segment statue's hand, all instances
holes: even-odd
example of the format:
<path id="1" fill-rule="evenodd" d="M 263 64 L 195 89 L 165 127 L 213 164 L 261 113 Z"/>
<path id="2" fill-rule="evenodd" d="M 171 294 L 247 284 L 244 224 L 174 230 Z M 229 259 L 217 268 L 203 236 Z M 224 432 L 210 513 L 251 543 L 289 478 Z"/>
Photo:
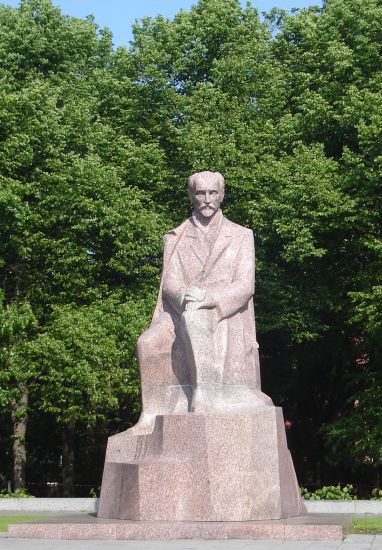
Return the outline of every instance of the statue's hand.
<path id="1" fill-rule="evenodd" d="M 184 301 L 189 302 L 199 302 L 204 300 L 206 295 L 206 291 L 201 289 L 197 287 L 191 287 L 184 290 Z"/>
<path id="2" fill-rule="evenodd" d="M 184 302 L 185 295 L 186 289 L 184 288 L 180 288 L 176 293 L 176 299 L 180 307 L 182 307 Z"/>
<path id="3" fill-rule="evenodd" d="M 196 287 L 191 287 L 189 288 L 182 288 L 177 291 L 176 296 L 179 306 L 182 307 L 188 303 L 193 303 L 201 301 L 205 298 L 206 291 L 200 289 Z"/>
<path id="4" fill-rule="evenodd" d="M 214 293 L 210 291 L 205 291 L 205 296 L 203 300 L 198 302 L 194 303 L 192 308 L 193 310 L 206 309 L 211 309 L 217 307 L 217 301 L 216 297 Z"/>

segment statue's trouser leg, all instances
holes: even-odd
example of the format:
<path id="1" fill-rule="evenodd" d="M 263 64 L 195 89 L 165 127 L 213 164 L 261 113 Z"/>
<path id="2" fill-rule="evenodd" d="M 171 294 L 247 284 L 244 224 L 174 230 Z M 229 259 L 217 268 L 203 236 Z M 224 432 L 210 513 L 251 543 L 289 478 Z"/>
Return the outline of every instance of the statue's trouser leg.
<path id="1" fill-rule="evenodd" d="M 170 314 L 164 313 L 139 338 L 137 344 L 137 356 L 139 364 L 141 379 L 142 413 L 137 427 L 138 431 L 142 428 L 150 430 L 153 426 L 157 414 L 170 414 L 175 410 L 184 412 L 188 411 L 188 402 L 181 385 L 174 374 L 172 362 L 173 345 L 175 340 L 174 325 Z"/>
<path id="2" fill-rule="evenodd" d="M 225 322 L 218 323 L 215 309 L 206 309 L 194 310 L 190 309 L 185 311 L 182 316 L 182 336 L 185 343 L 187 362 L 190 367 L 191 381 L 194 389 L 191 409 L 195 411 L 213 408 L 213 401 L 219 393 L 219 389 L 222 385 L 223 371 L 226 353 L 227 331 Z"/>

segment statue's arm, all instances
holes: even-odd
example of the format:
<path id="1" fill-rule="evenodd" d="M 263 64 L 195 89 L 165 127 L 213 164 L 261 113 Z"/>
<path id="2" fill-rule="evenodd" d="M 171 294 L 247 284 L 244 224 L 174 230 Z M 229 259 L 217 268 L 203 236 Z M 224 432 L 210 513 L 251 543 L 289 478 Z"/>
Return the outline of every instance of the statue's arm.
<path id="1" fill-rule="evenodd" d="M 247 230 L 245 234 L 235 262 L 236 266 L 235 272 L 232 283 L 213 291 L 215 301 L 217 305 L 216 307 L 220 320 L 234 315 L 247 305 L 254 293 L 255 267 L 255 257 L 253 231 Z"/>
<path id="2" fill-rule="evenodd" d="M 164 267 L 162 279 L 162 296 L 167 299 L 180 314 L 182 311 L 184 284 L 180 266 L 177 260 L 176 251 L 174 251 L 174 242 L 175 236 L 167 233 L 164 240 L 164 257 L 168 260 L 164 263 Z"/>

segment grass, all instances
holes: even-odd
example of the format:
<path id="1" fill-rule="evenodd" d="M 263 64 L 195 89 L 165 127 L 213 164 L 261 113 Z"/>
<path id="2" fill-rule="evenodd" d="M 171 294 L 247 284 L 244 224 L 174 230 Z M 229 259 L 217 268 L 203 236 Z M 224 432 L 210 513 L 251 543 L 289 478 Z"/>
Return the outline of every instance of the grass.
<path id="1" fill-rule="evenodd" d="M 6 515 L 7 516 L 0 516 L 0 532 L 6 532 L 8 529 L 8 525 L 14 523 L 23 523 L 29 521 L 38 520 L 43 518 L 45 516 L 27 515 L 13 515 L 15 516 L 9 515 L 10 516 Z"/>
<path id="2" fill-rule="evenodd" d="M 352 532 L 360 534 L 378 534 L 378 533 L 382 534 L 382 518 L 358 518 L 353 520 L 352 525 Z"/>

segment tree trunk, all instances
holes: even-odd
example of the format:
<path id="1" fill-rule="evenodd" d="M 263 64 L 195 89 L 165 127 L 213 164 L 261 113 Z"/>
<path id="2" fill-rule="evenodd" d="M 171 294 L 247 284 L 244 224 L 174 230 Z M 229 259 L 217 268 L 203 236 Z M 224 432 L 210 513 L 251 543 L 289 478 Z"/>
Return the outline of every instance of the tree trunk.
<path id="1" fill-rule="evenodd" d="M 63 426 L 62 439 L 62 467 L 63 489 L 63 497 L 74 497 L 74 444 L 75 422 L 73 421 Z"/>
<path id="2" fill-rule="evenodd" d="M 25 440 L 28 418 L 27 407 L 28 409 L 28 388 L 26 384 L 20 383 L 19 385 L 19 389 L 21 393 L 20 398 L 12 401 L 12 415 L 14 435 L 13 452 L 14 476 L 14 492 L 18 492 L 25 487 L 26 479 L 25 475 L 26 459 L 26 451 Z"/>

